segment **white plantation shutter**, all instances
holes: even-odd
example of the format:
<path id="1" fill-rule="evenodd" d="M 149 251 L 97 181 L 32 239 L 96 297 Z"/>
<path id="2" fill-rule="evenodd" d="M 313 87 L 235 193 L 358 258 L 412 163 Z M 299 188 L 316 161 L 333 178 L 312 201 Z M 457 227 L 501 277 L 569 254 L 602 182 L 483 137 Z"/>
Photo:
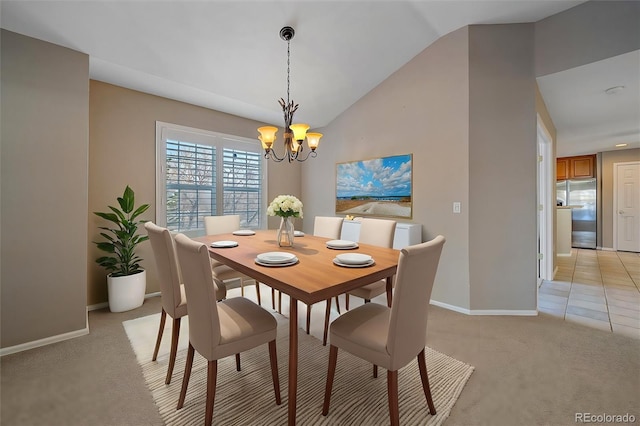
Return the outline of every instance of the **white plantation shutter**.
<path id="1" fill-rule="evenodd" d="M 239 214 L 241 218 L 241 224 L 244 223 L 246 227 L 260 228 L 260 215 L 266 206 L 263 202 L 262 173 L 262 153 L 243 150 L 224 148 L 223 153 L 223 214 Z"/>
<path id="2" fill-rule="evenodd" d="M 260 144 L 256 141 L 166 123 L 156 122 L 157 151 L 157 186 L 156 219 L 158 224 L 176 232 L 183 232 L 193 236 L 204 234 L 203 217 L 209 215 L 240 214 L 241 228 L 260 229 L 266 222 L 266 204 L 264 186 L 266 172 Z"/>

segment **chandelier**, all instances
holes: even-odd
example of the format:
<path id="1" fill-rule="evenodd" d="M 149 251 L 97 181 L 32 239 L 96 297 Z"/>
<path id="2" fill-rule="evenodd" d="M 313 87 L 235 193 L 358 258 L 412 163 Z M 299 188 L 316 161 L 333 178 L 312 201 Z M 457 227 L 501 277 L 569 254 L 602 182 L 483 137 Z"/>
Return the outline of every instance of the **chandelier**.
<path id="1" fill-rule="evenodd" d="M 257 129 L 260 134 L 259 139 L 265 152 L 264 157 L 279 162 L 287 159 L 289 163 L 296 161 L 303 162 L 310 156 L 317 157 L 316 149 L 323 134 L 319 133 L 306 132 L 311 127 L 307 124 L 292 124 L 294 114 L 297 110 L 299 105 L 290 100 L 290 41 L 296 33 L 292 27 L 287 26 L 280 29 L 280 38 L 287 42 L 287 102 L 282 98 L 278 101 L 283 110 L 284 118 L 284 148 L 285 152 L 282 156 L 278 156 L 273 147 L 276 137 L 277 127 L 271 126 L 264 126 Z M 302 156 L 303 148 L 303 143 L 306 137 L 307 143 L 310 150 L 304 157 Z"/>

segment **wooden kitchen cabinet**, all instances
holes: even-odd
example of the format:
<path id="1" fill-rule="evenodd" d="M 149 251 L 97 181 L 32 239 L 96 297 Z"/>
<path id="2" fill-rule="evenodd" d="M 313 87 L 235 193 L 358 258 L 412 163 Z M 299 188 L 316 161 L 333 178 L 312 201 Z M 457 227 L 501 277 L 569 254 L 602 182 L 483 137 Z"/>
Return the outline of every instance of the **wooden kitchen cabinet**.
<path id="1" fill-rule="evenodd" d="M 568 179 L 569 173 L 569 159 L 567 158 L 558 158 L 557 161 L 557 180 L 564 180 Z"/>
<path id="2" fill-rule="evenodd" d="M 596 155 L 582 155 L 584 156 L 565 157 L 557 158 L 557 180 L 589 178 L 596 177 L 595 167 L 596 163 Z"/>

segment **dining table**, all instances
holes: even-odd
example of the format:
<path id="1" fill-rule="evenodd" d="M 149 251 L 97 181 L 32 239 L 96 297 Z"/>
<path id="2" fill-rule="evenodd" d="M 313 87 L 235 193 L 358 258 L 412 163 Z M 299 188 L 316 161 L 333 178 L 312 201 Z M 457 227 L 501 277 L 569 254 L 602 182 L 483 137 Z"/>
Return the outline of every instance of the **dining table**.
<path id="1" fill-rule="evenodd" d="M 399 250 L 370 245 L 355 243 L 353 248 L 345 249 L 331 249 L 327 244 L 330 239 L 306 234 L 301 237 L 295 237 L 292 247 L 279 247 L 276 238 L 277 230 L 258 230 L 254 233 L 244 232 L 239 235 L 233 233 L 219 234 L 193 238 L 208 245 L 210 257 L 290 297 L 289 335 L 288 396 L 288 425 L 296 425 L 296 405 L 298 369 L 298 300 L 309 305 L 333 298 L 362 286 L 381 280 L 386 280 L 388 294 L 391 294 L 391 289 L 399 258 Z M 333 262 L 337 255 L 344 253 L 359 253 L 371 256 L 375 261 L 367 266 L 339 265 Z M 287 266 L 267 265 L 257 260 L 259 255 L 274 252 L 293 254 L 299 261 Z M 211 246 L 217 242 L 224 242 L 221 247 Z"/>

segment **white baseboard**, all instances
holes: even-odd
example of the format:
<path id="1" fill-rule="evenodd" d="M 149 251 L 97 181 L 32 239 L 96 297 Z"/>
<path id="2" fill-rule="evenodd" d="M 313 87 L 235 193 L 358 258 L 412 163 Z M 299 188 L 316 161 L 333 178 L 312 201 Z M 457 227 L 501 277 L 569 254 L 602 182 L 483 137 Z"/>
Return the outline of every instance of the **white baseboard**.
<path id="1" fill-rule="evenodd" d="M 434 300 L 430 300 L 430 304 L 444 308 L 450 310 L 468 315 L 502 316 L 537 316 L 538 314 L 537 310 L 471 310 L 452 305 Z"/>
<path id="2" fill-rule="evenodd" d="M 613 248 L 607 247 L 599 247 L 599 248 L 597 247 L 596 249 L 604 251 L 617 251 Z"/>
<path id="3" fill-rule="evenodd" d="M 69 332 L 54 336 L 52 336 L 37 340 L 5 348 L 0 348 L 0 357 L 11 354 L 24 351 L 71 339 L 89 334 L 88 312 L 87 310 L 85 328 Z"/>
<path id="4" fill-rule="evenodd" d="M 501 316 L 537 316 L 538 314 L 537 310 L 472 310 L 470 315 Z"/>
<path id="5" fill-rule="evenodd" d="M 571 253 L 565 254 L 558 253 L 556 256 L 559 257 L 570 257 L 571 255 Z"/>
<path id="6" fill-rule="evenodd" d="M 444 308 L 450 310 L 468 315 L 472 314 L 471 313 L 470 310 L 453 305 L 441 302 L 431 299 L 430 304 Z"/>

